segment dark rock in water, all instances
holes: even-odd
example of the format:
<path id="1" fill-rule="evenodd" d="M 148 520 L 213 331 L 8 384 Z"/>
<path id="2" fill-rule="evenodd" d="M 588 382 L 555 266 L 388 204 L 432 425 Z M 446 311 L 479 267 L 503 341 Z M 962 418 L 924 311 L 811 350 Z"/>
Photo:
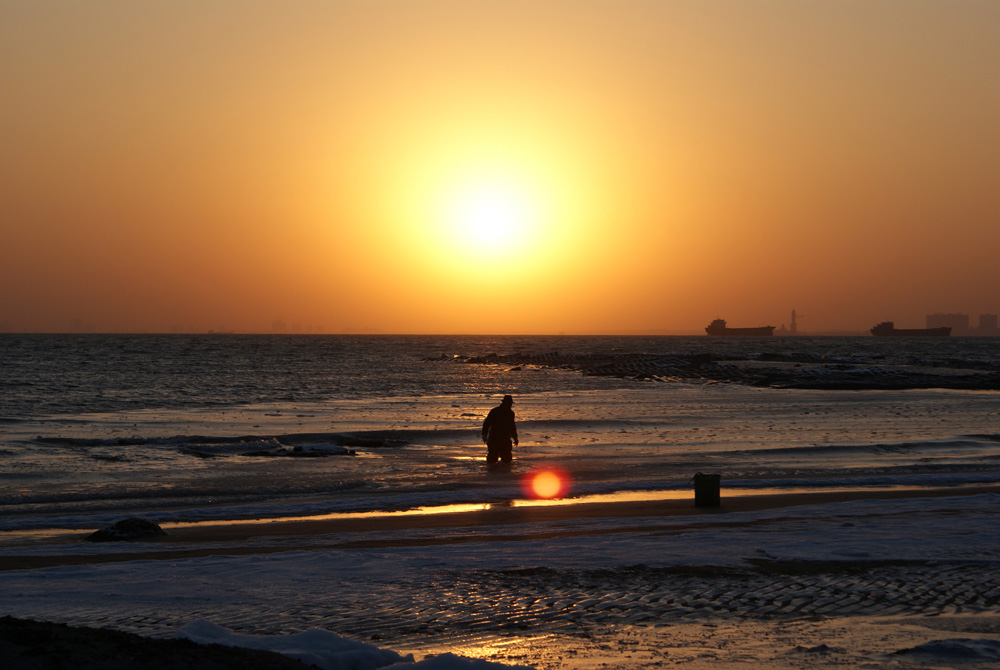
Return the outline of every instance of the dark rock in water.
<path id="1" fill-rule="evenodd" d="M 239 455 L 250 457 L 325 457 L 346 455 L 351 456 L 356 455 L 356 451 L 343 446 L 331 444 L 320 444 L 298 445 L 289 448 L 280 445 L 273 449 L 244 452 Z"/>
<path id="2" fill-rule="evenodd" d="M 133 517 L 124 519 L 97 531 L 88 536 L 86 540 L 95 542 L 114 541 L 123 541 L 134 540 L 166 535 L 164 531 L 155 523 L 142 519 Z"/>
<path id="3" fill-rule="evenodd" d="M 301 457 L 324 457 L 342 455 L 356 455 L 355 450 L 337 445 L 321 444 L 313 444 L 315 445 L 296 446 L 292 448 L 290 452 L 286 452 L 284 456 Z"/>

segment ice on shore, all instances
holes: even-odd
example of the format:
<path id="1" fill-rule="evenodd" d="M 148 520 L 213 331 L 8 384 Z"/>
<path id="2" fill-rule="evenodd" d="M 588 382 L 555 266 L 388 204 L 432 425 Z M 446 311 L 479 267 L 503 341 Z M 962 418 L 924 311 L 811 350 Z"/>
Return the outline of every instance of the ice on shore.
<path id="1" fill-rule="evenodd" d="M 177 635 L 200 644 L 216 644 L 276 652 L 315 666 L 323 670 L 374 670 L 379 668 L 433 670 L 470 670 L 513 669 L 531 670 L 525 666 L 512 666 L 475 659 L 471 659 L 448 653 L 416 661 L 411 654 L 404 656 L 387 649 L 383 649 L 371 644 L 350 639 L 329 631 L 316 629 L 289 635 L 257 635 L 239 634 L 205 620 L 200 620 L 188 624 L 180 629 Z"/>

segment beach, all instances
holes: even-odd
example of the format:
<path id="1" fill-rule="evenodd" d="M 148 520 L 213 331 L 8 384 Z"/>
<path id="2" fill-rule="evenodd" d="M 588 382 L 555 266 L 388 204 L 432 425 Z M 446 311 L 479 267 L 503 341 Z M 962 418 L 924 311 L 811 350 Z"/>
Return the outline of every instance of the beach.
<path id="1" fill-rule="evenodd" d="M 0 615 L 134 633 L 156 640 L 181 639 L 306 654 L 318 668 L 383 667 L 396 661 L 439 670 L 506 665 L 544 669 L 673 667 L 874 668 L 992 667 L 1000 657 L 997 496 L 1000 479 L 1000 394 L 991 387 L 996 361 L 989 342 L 888 344 L 853 338 L 793 338 L 712 345 L 693 338 L 373 338 L 55 336 L 13 339 L 5 349 L 0 483 Z M 514 395 L 521 442 L 510 470 L 488 468 L 479 432 L 483 416 L 506 391 Z M 90 534 L 133 516 L 156 525 L 167 534 L 117 542 L 88 542 Z M 692 478 L 699 472 L 720 475 L 720 506 L 695 507 Z M 559 473 L 562 485 L 554 499 L 538 498 L 529 483 L 545 472 Z M 366 659 L 363 665 L 345 665 L 345 654 Z"/>
<path id="2" fill-rule="evenodd" d="M 174 528 L 155 542 L 86 544 L 84 536 L 26 543 L 18 556 L 9 547 L 1 562 L 0 584 L 22 616 L 127 630 L 154 637 L 169 636 L 193 620 L 209 620 L 229 630 L 280 636 L 320 628 L 426 660 L 445 653 L 537 668 L 750 667 L 989 667 L 1000 656 L 1000 583 L 995 568 L 1000 552 L 995 486 L 962 490 L 924 490 L 724 497 L 719 508 L 696 508 L 691 500 L 581 504 L 311 521 L 277 521 Z"/>

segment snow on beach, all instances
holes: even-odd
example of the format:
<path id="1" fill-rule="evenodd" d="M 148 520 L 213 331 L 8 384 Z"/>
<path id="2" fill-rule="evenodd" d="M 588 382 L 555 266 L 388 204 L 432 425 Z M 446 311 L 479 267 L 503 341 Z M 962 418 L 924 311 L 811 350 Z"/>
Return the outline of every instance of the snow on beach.
<path id="1" fill-rule="evenodd" d="M 740 658 L 765 655 L 765 648 L 754 651 L 753 636 L 786 636 L 787 623 L 762 609 L 782 604 L 746 598 L 756 580 L 771 584 L 796 578 L 780 572 L 780 565 L 838 564 L 843 569 L 891 570 L 892 575 L 953 604 L 938 609 L 906 605 L 910 596 L 853 574 L 808 582 L 793 599 L 812 601 L 795 612 L 799 642 L 781 651 L 790 655 L 796 646 L 839 648 L 837 654 L 802 653 L 818 667 L 846 667 L 861 658 L 906 652 L 908 657 L 964 653 L 963 668 L 990 661 L 1000 638 L 996 604 L 1000 596 L 1000 529 L 996 494 L 856 501 L 745 512 L 707 512 L 699 516 L 610 518 L 531 525 L 513 537 L 509 527 L 455 529 L 453 543 L 431 529 L 364 535 L 375 548 L 294 550 L 245 556 L 217 555 L 187 559 L 135 560 L 0 573 L 6 615 L 101 625 L 160 635 L 170 631 L 190 637 L 296 652 L 323 661 L 322 668 L 379 667 L 385 657 L 373 652 L 371 665 L 337 665 L 340 652 L 351 645 L 320 629 L 377 641 L 378 646 L 425 657 L 448 653 L 547 668 L 584 667 L 584 658 L 618 658 L 618 667 L 645 667 L 644 662 L 625 660 L 627 648 L 599 649 L 611 639 L 658 646 L 669 658 L 686 658 L 691 649 L 726 657 L 710 643 L 716 634 L 746 647 Z M 682 587 L 674 599 L 690 598 L 682 584 L 709 567 L 714 572 L 697 583 L 716 591 L 699 604 L 660 606 L 629 604 L 636 594 L 666 580 Z M 953 583 L 932 583 L 942 575 L 976 581 L 980 600 L 949 597 Z M 550 605 L 532 613 L 513 606 L 519 593 L 549 591 Z M 917 616 L 930 612 L 957 622 L 963 634 L 922 627 Z M 617 601 L 622 611 L 651 615 L 645 626 L 636 628 L 633 616 L 616 623 L 606 604 Z M 438 656 L 434 668 L 470 667 L 457 656 Z M 35 546 L 38 557 L 67 551 L 65 544 Z M 582 606 L 581 590 L 602 602 L 591 611 Z M 773 648 L 766 659 L 774 667 L 785 667 Z M 754 570 L 777 565 L 778 573 L 767 578 Z M 576 601 L 559 612 L 560 596 Z M 521 616 L 525 627 L 505 626 Z M 852 639 L 845 629 L 867 632 Z M 687 651 L 677 648 L 678 639 L 687 640 Z"/>
<path id="2" fill-rule="evenodd" d="M 310 630 L 302 633 L 286 635 L 240 635 L 206 621 L 197 621 L 186 625 L 178 631 L 178 636 L 203 644 L 212 644 L 272 651 L 286 655 L 323 670 L 364 670 L 368 668 L 389 668 L 395 670 L 410 668 L 425 670 L 486 670 L 490 668 L 510 668 L 510 666 L 474 659 L 463 658 L 450 653 L 439 654 L 417 662 L 412 655 L 402 656 L 392 651 L 379 648 L 374 645 L 352 640 L 324 630 Z"/>

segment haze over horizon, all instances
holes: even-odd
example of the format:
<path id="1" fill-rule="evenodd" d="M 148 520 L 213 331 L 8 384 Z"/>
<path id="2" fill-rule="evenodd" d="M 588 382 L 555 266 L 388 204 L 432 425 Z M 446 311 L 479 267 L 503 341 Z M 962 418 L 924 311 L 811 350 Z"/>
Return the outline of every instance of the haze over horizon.
<path id="1" fill-rule="evenodd" d="M 1000 3 L 988 0 L 662 0 L 420 0 L 290 0 L 0 2 L 0 283 L 0 332 L 250 332 L 525 334 L 700 333 L 717 316 L 735 326 L 786 325 L 795 307 L 801 332 L 864 332 L 880 320 L 920 328 L 927 313 L 1000 313 L 996 274 L 1000 235 Z"/>

